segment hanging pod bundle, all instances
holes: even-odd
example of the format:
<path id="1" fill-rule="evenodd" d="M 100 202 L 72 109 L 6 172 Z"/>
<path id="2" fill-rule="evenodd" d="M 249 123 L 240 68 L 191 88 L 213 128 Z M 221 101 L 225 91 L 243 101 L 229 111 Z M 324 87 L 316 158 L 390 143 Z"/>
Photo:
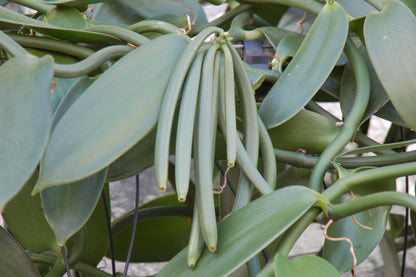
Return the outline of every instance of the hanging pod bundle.
<path id="1" fill-rule="evenodd" d="M 267 182 L 257 170 L 257 161 L 260 141 L 262 147 L 271 145 L 270 138 L 266 137 L 259 138 L 259 123 L 253 90 L 246 71 L 240 57 L 221 29 L 213 27 L 206 29 L 193 38 L 180 58 L 169 80 L 162 102 L 157 128 L 155 148 L 155 175 L 158 186 L 163 192 L 166 188 L 168 177 L 169 149 L 172 131 L 176 131 L 175 160 L 175 184 L 179 202 L 185 202 L 188 193 L 190 176 L 191 161 L 194 157 L 195 185 L 195 201 L 194 218 L 189 245 L 188 264 L 191 268 L 195 265 L 202 250 L 204 241 L 210 251 L 215 251 L 217 247 L 217 229 L 213 189 L 213 176 L 217 130 L 219 126 L 227 146 L 227 167 L 234 167 L 236 162 L 242 168 L 247 185 L 246 193 L 239 193 L 251 197 L 251 183 L 263 194 L 271 192 L 274 184 L 276 174 L 269 171 L 270 167 L 275 170 L 276 166 L 266 166 Z M 240 101 L 242 112 L 242 142 L 237 129 L 236 118 L 236 96 Z M 179 99 L 177 130 L 172 130 L 172 124 Z M 213 34 L 218 35 L 208 43 L 204 41 Z M 269 152 L 262 149 L 262 153 Z"/>

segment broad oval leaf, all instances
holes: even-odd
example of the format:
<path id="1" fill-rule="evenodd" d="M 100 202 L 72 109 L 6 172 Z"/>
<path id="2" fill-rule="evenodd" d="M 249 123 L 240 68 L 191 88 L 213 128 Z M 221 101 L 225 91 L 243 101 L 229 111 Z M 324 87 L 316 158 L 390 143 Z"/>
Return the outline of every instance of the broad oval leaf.
<path id="1" fill-rule="evenodd" d="M 129 53 L 97 79 L 71 106 L 59 121 L 53 130 L 41 164 L 40 179 L 35 189 L 39 191 L 50 186 L 69 183 L 85 178 L 107 166 L 149 133 L 153 129 L 158 117 L 162 98 L 167 82 L 176 63 L 188 43 L 184 37 L 175 34 L 161 37 L 138 49 Z"/>
<path id="2" fill-rule="evenodd" d="M 80 30 L 88 26 L 88 24 L 86 20 L 79 10 L 75 8 L 67 6 L 57 6 L 49 11 L 44 18 L 44 21 L 49 24 L 65 28 Z"/>
<path id="3" fill-rule="evenodd" d="M 58 244 L 64 244 L 67 240 L 69 238 L 82 228 L 93 212 L 96 206 L 102 191 L 106 177 L 107 169 L 101 171 L 83 180 L 74 183 L 47 188 L 40 193 L 42 205 L 46 219 L 53 230 L 57 239 Z"/>
<path id="4" fill-rule="evenodd" d="M 365 226 L 372 228 L 373 230 L 366 229 L 356 224 L 350 216 L 337 220 L 329 226 L 327 234 L 331 237 L 347 237 L 352 241 L 358 264 L 365 260 L 378 244 L 382 238 L 384 234 L 391 207 L 389 206 L 383 206 L 361 212 L 355 215 L 356 221 Z M 353 259 L 350 250 L 350 244 L 345 241 L 333 241 L 325 240 L 323 251 L 323 257 L 342 273 L 346 272 L 353 269 Z M 386 179 L 376 184 L 369 184 L 366 186 L 356 187 L 353 191 L 355 197 L 366 195 L 382 191 L 394 191 L 396 187 L 394 179 Z M 352 173 L 363 170 L 367 168 L 359 168 Z M 345 196 L 348 202 L 350 196 Z"/>
<path id="5" fill-rule="evenodd" d="M 200 5 L 197 0 L 185 0 L 181 1 L 161 0 L 155 0 L 151 1 L 145 0 L 116 0 L 116 2 L 128 8 L 135 13 L 140 16 L 146 18 L 156 16 L 162 14 L 180 14 L 185 13 L 189 15 L 192 21 L 196 20 L 194 25 L 199 26 L 207 23 L 207 19 L 204 11 Z M 188 14 L 187 9 L 192 11 L 192 14 Z"/>
<path id="6" fill-rule="evenodd" d="M 53 71 L 53 61 L 51 57 L 38 58 L 34 56 L 24 55 L 13 58 L 1 66 L 0 71 L 0 181 L 0 211 L 2 207 L 20 189 L 31 176 L 38 164 L 47 142 L 48 137 L 52 111 L 50 105 L 49 94 Z"/>
<path id="7" fill-rule="evenodd" d="M 259 252 L 286 230 L 317 202 L 324 200 L 320 194 L 307 188 L 298 186 L 292 186 L 275 191 L 256 200 L 240 209 L 225 219 L 218 223 L 218 246 L 215 253 L 207 251 L 209 249 L 204 249 L 199 261 L 194 269 L 190 269 L 187 265 L 187 248 L 182 251 L 166 265 L 157 276 L 226 276 L 235 270 Z"/>
<path id="8" fill-rule="evenodd" d="M 85 76 L 85 77 L 73 79 L 74 78 L 54 78 L 58 79 L 57 86 L 58 88 L 58 82 L 61 82 L 61 86 L 68 85 L 67 81 L 61 81 L 64 80 L 68 80 L 68 79 L 72 80 L 70 88 L 63 88 L 63 94 L 56 105 L 55 111 L 52 120 L 51 126 L 51 130 L 53 130 L 57 123 L 59 121 L 69 108 L 79 97 L 93 82 L 93 80 Z"/>
<path id="9" fill-rule="evenodd" d="M 107 221 L 106 213 L 104 205 L 103 198 L 101 197 L 98 202 L 96 207 L 94 211 L 89 219 L 86 224 L 88 235 L 87 248 L 86 248 L 84 256 L 81 261 L 85 262 L 94 266 L 96 266 L 102 259 L 107 251 L 109 244 Z M 111 215 L 110 199 L 109 192 L 109 187 L 108 183 L 104 185 L 103 190 L 106 196 L 108 210 Z"/>
<path id="10" fill-rule="evenodd" d="M 395 0 L 387 0 L 382 12 L 370 13 L 365 20 L 364 29 L 365 40 L 369 56 L 376 72 L 392 103 L 408 126 L 414 129 L 416 128 L 416 113 L 413 111 L 416 104 L 416 80 L 413 75 L 416 70 L 416 30 L 416 18 L 406 5 L 399 1 Z"/>
<path id="11" fill-rule="evenodd" d="M 0 256 L 0 272 L 2 276 L 14 276 L 37 277 L 41 277 L 35 265 L 25 253 L 23 249 L 19 245 L 8 233 L 7 231 L 0 227 L 0 243 L 1 247 Z"/>
<path id="12" fill-rule="evenodd" d="M 301 276 L 316 277 L 341 277 L 340 273 L 329 263 L 325 260 L 317 256 L 308 255 L 304 255 L 296 258 L 290 261 L 285 255 L 281 254 L 277 254 L 274 260 L 274 271 L 276 277 L 297 277 Z"/>
<path id="13" fill-rule="evenodd" d="M 30 179 L 19 192 L 16 196 L 11 199 L 5 206 L 2 214 L 8 227 L 13 235 L 23 247 L 35 253 L 39 253 L 53 249 L 55 251 L 60 251 L 58 247 L 57 247 L 55 235 L 45 218 L 40 198 L 40 195 L 30 196 L 38 177 L 38 173 L 37 169 Z"/>
<path id="14" fill-rule="evenodd" d="M 140 21 L 144 19 L 144 18 L 136 14 L 129 9 L 114 1 L 109 1 L 111 2 L 106 2 L 98 4 L 97 5 L 94 10 L 92 19 L 94 23 L 101 22 L 105 22 L 106 25 L 110 23 L 120 25 L 124 25 L 126 26 Z"/>
<path id="15" fill-rule="evenodd" d="M 267 128 L 278 126 L 292 117 L 303 107 L 308 103 L 323 84 L 331 72 L 340 56 L 344 47 L 348 31 L 348 18 L 343 8 L 335 2 L 326 4 L 316 19 L 293 59 L 265 98 L 258 112 Z"/>
<path id="16" fill-rule="evenodd" d="M 384 233 L 390 209 L 390 207 L 380 207 L 356 214 L 355 215 L 355 219 L 362 225 L 373 228 L 373 230 L 367 230 L 357 225 L 353 220 L 351 216 L 336 221 L 328 228 L 328 236 L 336 238 L 341 237 L 347 237 L 353 242 L 354 252 L 357 258 L 357 264 L 361 263 L 374 249 L 380 241 Z M 337 268 L 342 274 L 354 268 L 353 267 L 353 258 L 350 251 L 350 244 L 345 241 L 336 242 L 326 240 L 324 244 L 324 258 Z"/>
<path id="17" fill-rule="evenodd" d="M 269 129 L 268 131 L 274 147 L 284 150 L 296 151 L 300 148 L 305 149 L 309 153 L 321 153 L 331 142 L 335 138 L 339 132 L 339 130 L 332 121 L 323 116 L 311 111 L 302 110 L 288 121 L 279 126 Z"/>
<path id="18" fill-rule="evenodd" d="M 297 35 L 297 33 L 281 28 L 270 26 L 259 27 L 259 31 L 261 31 L 266 39 L 271 44 L 274 49 L 277 49 L 279 42 L 285 37 L 289 35 Z"/>

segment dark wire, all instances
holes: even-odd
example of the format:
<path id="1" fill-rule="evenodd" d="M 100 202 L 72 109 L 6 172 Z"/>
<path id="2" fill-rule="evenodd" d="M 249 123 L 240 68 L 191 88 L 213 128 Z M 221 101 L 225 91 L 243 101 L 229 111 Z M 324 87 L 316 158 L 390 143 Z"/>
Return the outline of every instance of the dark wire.
<path id="1" fill-rule="evenodd" d="M 405 218 L 404 237 L 403 254 L 402 259 L 401 272 L 400 277 L 404 277 L 406 264 L 407 249 L 408 235 L 408 230 L 409 214 L 409 210 L 410 209 L 406 208 L 405 213 Z M 406 189 L 406 193 L 409 193 L 409 176 L 406 176 L 405 183 Z M 401 140 L 404 141 L 405 139 L 404 129 L 402 126 L 400 129 L 401 136 Z M 403 151 L 406 152 L 406 147 L 403 147 Z"/>
<path id="2" fill-rule="evenodd" d="M 114 250 L 112 232 L 111 227 L 111 223 L 109 211 L 108 207 L 105 193 L 104 188 L 101 193 L 101 195 L 104 207 L 106 217 L 108 233 L 109 237 L 109 242 L 111 258 L 112 268 L 112 276 L 115 277 L 116 277 L 116 272 L 115 261 Z"/>
<path id="3" fill-rule="evenodd" d="M 127 275 L 129 265 L 133 248 L 136 231 L 137 223 L 138 219 L 139 201 L 139 175 L 136 175 L 136 193 L 135 208 L 135 212 L 134 216 L 133 227 L 130 242 L 128 253 L 126 260 L 123 276 L 124 277 L 128 276 Z"/>
<path id="4" fill-rule="evenodd" d="M 63 245 L 62 244 L 61 249 L 62 253 L 65 264 L 66 269 L 67 273 L 67 275 L 68 277 L 72 277 L 72 276 L 69 264 L 67 255 L 65 250 L 65 246 Z"/>
<path id="5" fill-rule="evenodd" d="M 236 191 L 233 186 L 230 180 L 229 179 L 228 177 L 226 180 L 229 187 L 234 196 L 236 196 Z M 225 172 L 218 162 L 219 161 L 215 160 L 215 164 L 219 170 L 223 177 L 224 177 L 225 173 Z"/>

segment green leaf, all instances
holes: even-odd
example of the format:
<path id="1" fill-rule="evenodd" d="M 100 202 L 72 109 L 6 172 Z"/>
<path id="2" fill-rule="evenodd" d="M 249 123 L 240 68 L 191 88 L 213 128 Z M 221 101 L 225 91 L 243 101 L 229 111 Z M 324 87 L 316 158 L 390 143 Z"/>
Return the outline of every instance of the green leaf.
<path id="1" fill-rule="evenodd" d="M 289 7 L 284 5 L 272 4 L 261 4 L 263 5 L 258 5 L 253 8 L 252 10 L 255 14 L 268 23 L 268 25 L 277 26 L 282 16 L 285 14 Z"/>
<path id="2" fill-rule="evenodd" d="M 39 191 L 50 186 L 73 182 L 84 178 L 102 169 L 118 158 L 153 129 L 158 118 L 161 101 L 168 80 L 175 65 L 185 48 L 188 42 L 181 36 L 175 34 L 161 37 L 127 54 L 101 76 L 75 101 L 57 124 L 52 133 L 41 164 L 40 178 L 35 189 Z"/>
<path id="3" fill-rule="evenodd" d="M 355 18 L 366 16 L 369 12 L 377 10 L 374 7 L 365 1 L 359 0 L 338 0 L 337 2 L 343 7 L 348 14 Z"/>
<path id="4" fill-rule="evenodd" d="M 275 55 L 278 59 L 279 65 L 279 71 L 283 73 L 285 62 L 287 65 L 294 56 L 295 56 L 303 41 L 305 36 L 297 34 L 292 34 L 294 35 L 289 35 L 285 37 L 279 42 Z M 342 54 L 336 64 L 338 66 L 346 64 L 348 60 L 344 54 Z M 326 84 L 324 82 L 323 86 Z M 333 71 L 334 72 L 335 68 Z"/>
<path id="5" fill-rule="evenodd" d="M 390 225 L 389 231 L 391 238 L 394 239 L 400 236 L 401 232 L 403 231 L 405 224 L 405 216 L 401 214 L 397 214 L 391 213 L 389 216 L 389 227 Z M 411 219 L 413 219 L 412 216 Z"/>
<path id="6" fill-rule="evenodd" d="M 328 229 L 327 235 L 334 238 L 343 237 L 347 237 L 352 241 L 358 264 L 365 260 L 378 244 L 382 238 L 385 230 L 391 207 L 389 206 L 383 206 L 361 212 L 355 215 L 356 221 L 365 226 L 372 228 L 374 230 L 367 230 L 357 225 L 353 220 L 351 216 L 340 219 L 334 222 Z M 353 259 L 350 250 L 350 244 L 345 241 L 331 241 L 325 240 L 323 251 L 323 257 L 342 273 L 346 272 L 353 269 Z M 369 184 L 365 186 L 358 187 L 353 190 L 355 198 L 361 196 L 383 191 L 394 191 L 396 187 L 394 179 L 388 179 L 374 184 Z M 351 195 L 344 195 L 344 201 L 349 201 Z M 367 169 L 365 168 L 359 169 L 353 171 L 355 172 Z"/>
<path id="7" fill-rule="evenodd" d="M 80 30 L 88 26 L 88 24 L 86 20 L 79 10 L 75 8 L 67 6 L 57 6 L 49 11 L 44 18 L 44 21 L 49 24 L 57 26 L 64 28 Z"/>
<path id="8" fill-rule="evenodd" d="M 98 3 L 112 1 L 110 0 L 45 0 L 42 2 L 44 2 L 48 4 L 58 5 L 69 6 L 76 6 L 88 4 Z"/>
<path id="9" fill-rule="evenodd" d="M 15 276 L 36 277 L 40 277 L 40 275 L 34 264 L 18 244 L 7 232 L 7 231 L 0 227 L 0 243 L 1 247 L 0 256 L 0 271 L 2 276 Z"/>
<path id="10" fill-rule="evenodd" d="M 361 122 L 364 122 L 369 119 L 372 115 L 389 101 L 389 99 L 385 91 L 378 78 L 376 73 L 373 68 L 365 48 L 361 46 L 360 51 L 366 63 L 369 70 L 371 87 L 370 93 L 370 97 L 367 108 Z M 345 67 L 341 85 L 341 89 L 339 98 L 342 112 L 343 114 L 343 118 L 347 118 L 354 101 L 356 92 L 356 82 L 353 70 L 350 63 Z"/>
<path id="11" fill-rule="evenodd" d="M 187 248 L 182 251 L 165 266 L 158 276 L 226 276 L 235 270 L 263 249 L 286 230 L 295 222 L 320 199 L 322 199 L 320 194 L 307 188 L 298 186 L 293 186 L 275 191 L 256 200 L 245 206 L 218 223 L 218 246 L 216 252 L 212 253 L 205 249 L 199 261 L 194 269 L 187 268 Z"/>
<path id="12" fill-rule="evenodd" d="M 53 71 L 53 61 L 51 57 L 37 58 L 33 56 L 23 55 L 11 59 L 0 67 L 0 178 L 0 210 L 2 210 L 2 206 L 19 190 L 30 177 L 36 168 L 46 145 L 48 137 L 52 111 L 51 110 L 49 98 L 49 92 Z"/>
<path id="13" fill-rule="evenodd" d="M 79 77 L 73 78 L 62 78 L 54 77 L 53 80 L 56 85 L 56 90 L 51 90 L 50 99 L 53 112 L 61 100 L 74 83 L 80 79 Z M 51 55 L 55 63 L 64 64 L 70 64 L 80 61 L 72 56 L 66 55 L 51 51 L 46 51 L 38 49 L 32 48 L 25 48 L 28 52 L 39 57 L 42 57 L 46 55 Z M 54 87 L 51 85 L 52 89 Z"/>
<path id="14" fill-rule="evenodd" d="M 110 165 L 107 178 L 108 181 L 112 182 L 130 177 L 136 175 L 150 167 L 154 164 L 154 153 L 156 133 L 156 129 L 154 129 L 143 138 L 135 145 Z M 171 148 L 173 153 L 174 148 Z"/>
<path id="15" fill-rule="evenodd" d="M 412 0 L 401 0 L 402 3 L 406 4 L 406 5 L 413 13 L 414 14 L 416 15 L 416 2 Z"/>
<path id="16" fill-rule="evenodd" d="M 151 1 L 145 0 L 116 0 L 116 2 L 128 8 L 135 13 L 140 16 L 144 18 L 152 17 L 158 15 L 171 13 L 178 14 L 182 15 L 182 13 L 188 14 L 193 22 L 196 16 L 195 26 L 203 25 L 207 23 L 207 19 L 204 11 L 200 5 L 197 0 L 186 0 L 182 1 L 160 0 L 155 0 Z M 187 9 L 193 12 L 192 13 L 187 11 Z"/>
<path id="17" fill-rule="evenodd" d="M 64 40 L 80 42 L 97 44 L 116 44 L 121 42 L 117 39 L 108 35 L 85 31 L 76 30 L 72 29 L 67 29 L 55 26 L 30 18 L 7 9 L 0 6 L 0 22 L 10 24 L 21 26 L 25 25 L 24 26 L 32 28 L 36 31 L 45 35 Z"/>
<path id="18" fill-rule="evenodd" d="M 332 98 L 331 102 L 335 102 L 337 101 L 339 97 L 342 78 L 343 73 L 344 69 L 343 67 L 335 67 L 331 73 L 322 86 L 320 90 L 324 92 Z M 315 95 L 314 99 L 319 96 L 319 92 Z"/>
<path id="19" fill-rule="evenodd" d="M 107 177 L 107 180 L 111 182 L 119 180 L 133 176 L 138 174 L 146 169 L 150 167 L 154 164 L 154 154 L 156 133 L 156 129 L 157 128 L 153 129 L 143 138 L 136 144 L 110 165 Z M 170 146 L 170 154 L 174 154 L 176 139 L 176 132 L 173 132 L 171 137 Z M 178 113 L 176 113 L 173 122 L 173 130 L 176 130 Z"/>
<path id="20" fill-rule="evenodd" d="M 157 262 L 168 261 L 180 251 L 188 242 L 191 226 L 192 208 L 177 206 L 167 207 L 152 207 L 139 210 L 139 219 L 136 231 L 134 244 L 131 262 Z M 127 254 L 131 237 L 132 227 L 134 216 L 134 210 L 116 220 L 112 225 L 112 229 L 114 237 L 115 255 L 116 260 L 125 261 Z"/>
<path id="21" fill-rule="evenodd" d="M 365 40 L 370 58 L 376 72 L 391 101 L 407 125 L 412 128 L 416 129 L 416 114 L 413 109 L 416 104 L 416 80 L 413 75 L 416 70 L 416 34 L 414 31 L 416 27 L 416 16 L 402 2 L 394 0 L 386 0 L 383 12 L 374 13 L 370 13 L 365 20 L 364 29 Z"/>
<path id="22" fill-rule="evenodd" d="M 278 126 L 293 117 L 303 107 L 308 103 L 323 84 L 331 72 L 340 56 L 344 47 L 348 31 L 348 19 L 346 14 L 342 7 L 335 2 L 326 4 L 314 22 L 311 28 L 293 59 L 265 98 L 259 110 L 259 114 L 267 128 Z"/>
<path id="23" fill-rule="evenodd" d="M 277 176 L 277 180 L 276 182 L 279 188 L 281 188 L 295 185 L 299 185 L 307 187 L 309 183 L 309 179 L 311 174 L 311 169 L 305 168 L 300 168 L 294 167 L 292 166 L 287 169 L 281 173 Z"/>
<path id="24" fill-rule="evenodd" d="M 8 227 L 11 231 L 13 235 L 20 243 L 24 247 L 32 252 L 39 253 L 53 249 L 55 251 L 60 251 L 58 247 L 57 247 L 55 235 L 45 218 L 39 195 L 31 196 L 31 192 L 38 178 L 38 172 L 37 169 L 30 179 L 19 192 L 18 194 L 7 203 L 2 214 Z"/>
<path id="25" fill-rule="evenodd" d="M 260 27 L 259 29 L 263 34 L 268 41 L 272 46 L 275 50 L 276 49 L 280 41 L 285 37 L 289 35 L 297 35 L 297 33 L 280 28 L 270 26 Z"/>
<path id="26" fill-rule="evenodd" d="M 384 276 L 394 277 L 398 277 L 401 276 L 401 267 L 400 263 L 394 243 L 394 242 L 390 236 L 388 231 L 386 231 L 384 235 L 382 240 L 380 241 L 379 246 L 383 262 L 383 272 Z"/>
<path id="27" fill-rule="evenodd" d="M 414 140 L 410 140 L 393 143 L 388 143 L 380 145 L 361 147 L 348 151 L 347 151 L 336 156 L 336 158 L 347 155 L 356 154 L 361 154 L 370 152 L 374 152 L 381 151 L 389 149 L 396 149 L 400 148 L 405 147 L 411 144 L 416 143 L 416 139 L 412 139 Z"/>
<path id="28" fill-rule="evenodd" d="M 274 261 L 274 271 L 276 277 L 297 277 L 301 276 L 316 277 L 341 277 L 340 273 L 329 263 L 325 260 L 317 256 L 305 255 L 296 258 L 290 261 L 285 255 L 281 254 L 276 254 Z"/>
<path id="29" fill-rule="evenodd" d="M 323 116 L 311 111 L 302 110 L 288 121 L 279 126 L 269 129 L 268 131 L 274 147 L 285 150 L 295 151 L 300 148 L 304 149 L 309 153 L 321 153 L 335 137 L 338 134 L 339 130 L 332 121 Z"/>
<path id="30" fill-rule="evenodd" d="M 101 261 L 105 254 L 109 245 L 107 222 L 103 199 L 100 198 L 94 211 L 89 219 L 86 224 L 88 232 L 88 237 L 87 248 L 84 256 L 81 260 L 92 265 L 95 266 Z M 104 185 L 104 190 L 106 195 L 107 205 L 110 209 L 110 204 L 109 187 L 108 183 Z M 109 210 L 110 215 L 112 210 Z"/>
<path id="31" fill-rule="evenodd" d="M 107 169 L 101 171 L 83 180 L 74 183 L 47 188 L 41 192 L 41 201 L 47 221 L 52 228 L 56 236 L 58 244 L 64 244 L 67 240 L 69 238 L 82 228 L 93 212 L 99 199 L 104 185 Z"/>
<path id="32" fill-rule="evenodd" d="M 253 67 L 249 64 L 245 62 L 243 62 L 245 69 L 252 85 L 253 89 L 254 90 L 258 89 L 264 81 L 265 80 L 265 76 L 258 70 L 254 67 Z"/>
<path id="33" fill-rule="evenodd" d="M 144 19 L 144 18 L 137 15 L 129 9 L 114 1 L 106 2 L 97 5 L 93 13 L 92 23 L 103 22 L 101 23 L 107 24 L 111 23 L 121 25 L 129 25 L 135 23 Z"/>
<path id="34" fill-rule="evenodd" d="M 408 128 L 407 124 L 403 120 L 402 118 L 395 107 L 393 105 L 391 101 L 388 101 L 380 110 L 376 112 L 376 115 L 382 118 L 392 122 L 392 123 Z"/>
<path id="35" fill-rule="evenodd" d="M 93 80 L 87 77 L 81 78 L 54 78 L 59 80 L 57 80 L 57 89 L 54 93 L 60 92 L 62 95 L 59 100 L 59 101 L 56 105 L 55 111 L 52 119 L 51 130 L 53 130 L 57 123 L 62 117 L 69 108 L 88 87 L 92 84 Z M 68 88 L 65 87 L 71 83 L 73 85 Z M 71 82 L 67 80 L 71 80 Z"/>

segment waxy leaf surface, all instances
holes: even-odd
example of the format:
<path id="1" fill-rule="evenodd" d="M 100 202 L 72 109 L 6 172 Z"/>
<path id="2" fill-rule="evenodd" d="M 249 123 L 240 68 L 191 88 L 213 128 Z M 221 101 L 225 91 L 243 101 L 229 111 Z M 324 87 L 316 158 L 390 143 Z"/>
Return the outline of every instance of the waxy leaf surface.
<path id="1" fill-rule="evenodd" d="M 56 236 L 58 244 L 59 243 L 65 244 L 66 240 L 82 228 L 82 227 L 88 220 L 95 208 L 101 194 L 103 188 L 107 170 L 105 169 L 83 180 L 74 183 L 58 186 L 51 187 L 46 189 L 41 192 L 41 201 L 47 221 L 52 228 Z"/>
<path id="2" fill-rule="evenodd" d="M 316 277 L 334 277 L 341 276 L 337 270 L 329 263 L 325 260 L 317 256 L 308 255 L 304 255 L 296 258 L 290 261 L 285 255 L 279 254 L 274 258 L 275 277 L 297 277 L 301 276 Z"/>
<path id="3" fill-rule="evenodd" d="M 187 45 L 187 40 L 176 34 L 161 37 L 142 47 L 129 53 L 97 79 L 71 106 L 58 122 L 53 130 L 41 164 L 40 179 L 35 190 L 41 190 L 49 186 L 70 183 L 85 178 L 102 169 L 118 158 L 153 129 L 158 117 L 161 101 L 167 82 L 176 63 Z"/>
<path id="4" fill-rule="evenodd" d="M 272 88 L 260 107 L 259 113 L 264 123 L 267 128 L 278 126 L 291 118 L 303 107 L 308 103 L 323 84 L 333 69 L 342 52 L 347 37 L 348 29 L 348 19 L 344 9 L 335 2 L 331 4 L 326 4 L 316 19 L 296 54 L 286 69 Z"/>
<path id="5" fill-rule="evenodd" d="M 379 12 L 370 13 L 365 20 L 364 29 L 365 40 L 369 56 L 376 72 L 392 103 L 408 126 L 414 129 L 416 128 L 416 114 L 414 110 L 416 103 L 416 80 L 413 73 L 416 72 L 416 18 L 406 5 L 399 1 L 393 0 L 387 0 L 385 4 L 383 11 Z"/>
<path id="6" fill-rule="evenodd" d="M 23 249 L 19 246 L 18 242 L 13 239 L 7 231 L 0 227 L 0 243 L 1 247 L 0 256 L 0 272 L 2 276 L 14 276 L 37 277 L 41 277 L 35 265 L 25 253 Z"/>
<path id="7" fill-rule="evenodd" d="M 38 164 L 47 142 L 48 137 L 52 111 L 50 105 L 49 94 L 53 71 L 53 61 L 51 57 L 38 58 L 30 55 L 23 55 L 11 59 L 0 67 L 0 73 L 0 184 L 0 211 L 5 203 L 20 189 L 31 176 Z"/>
<path id="8" fill-rule="evenodd" d="M 307 188 L 298 186 L 293 186 L 282 189 L 273 192 L 260 198 L 245 206 L 218 223 L 218 246 L 216 252 L 210 252 L 205 248 L 199 261 L 194 269 L 190 269 L 187 265 L 187 247 L 182 251 L 165 266 L 158 276 L 227 276 L 259 252 L 286 230 L 298 219 L 317 202 L 323 200 L 321 195 Z"/>

